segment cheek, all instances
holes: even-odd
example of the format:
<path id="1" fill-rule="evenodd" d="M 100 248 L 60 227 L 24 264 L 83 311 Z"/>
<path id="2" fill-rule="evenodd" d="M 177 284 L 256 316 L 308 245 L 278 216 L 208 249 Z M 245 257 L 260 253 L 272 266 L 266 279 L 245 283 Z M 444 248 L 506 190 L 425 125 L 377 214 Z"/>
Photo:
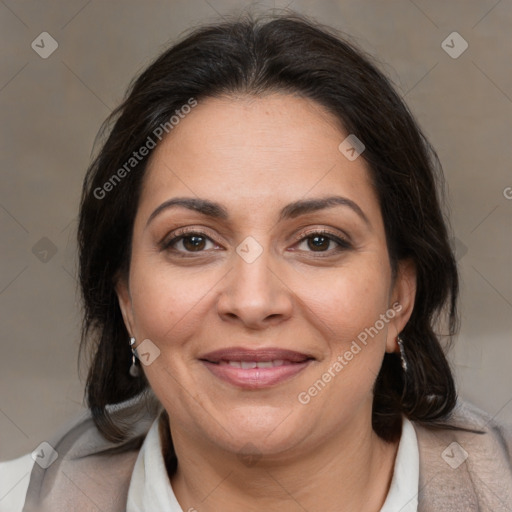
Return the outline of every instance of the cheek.
<path id="1" fill-rule="evenodd" d="M 207 272 L 197 273 L 186 271 L 174 271 L 165 265 L 153 265 L 149 262 L 142 262 L 133 266 L 134 270 L 131 276 L 131 283 L 130 287 L 136 324 L 139 331 L 139 337 L 149 338 L 159 345 L 174 339 L 176 343 L 187 337 L 188 332 L 197 322 L 196 316 L 201 307 L 202 301 L 207 300 L 207 292 L 214 285 L 214 281 Z"/>
<path id="2" fill-rule="evenodd" d="M 388 306 L 389 284 L 389 273 L 385 267 L 372 258 L 368 258 L 369 263 L 333 270 L 322 276 L 316 274 L 315 279 L 305 280 L 301 286 L 301 296 L 308 307 L 321 322 L 324 326 L 325 335 L 334 341 L 338 340 L 343 343 L 356 337 L 364 329 L 373 325 L 381 314 L 385 312 Z"/>
<path id="3" fill-rule="evenodd" d="M 373 386 L 384 356 L 388 324 L 379 320 L 388 309 L 389 286 L 386 269 L 375 262 L 374 266 L 366 266 L 358 271 L 341 271 L 332 275 L 321 291 L 317 290 L 309 297 L 316 299 L 307 303 L 314 315 L 320 320 L 317 325 L 326 341 L 326 358 L 303 389 L 299 399 L 304 404 L 306 400 L 323 420 L 334 425 L 344 421 L 363 403 L 371 403 Z"/>

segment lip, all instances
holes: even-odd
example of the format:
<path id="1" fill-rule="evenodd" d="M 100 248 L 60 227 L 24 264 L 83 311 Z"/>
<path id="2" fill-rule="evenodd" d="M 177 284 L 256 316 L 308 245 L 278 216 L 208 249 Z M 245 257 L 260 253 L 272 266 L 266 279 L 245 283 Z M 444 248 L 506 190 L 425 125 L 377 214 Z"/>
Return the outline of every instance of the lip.
<path id="1" fill-rule="evenodd" d="M 275 348 L 247 349 L 240 347 L 215 350 L 198 358 L 214 376 L 234 386 L 246 389 L 261 389 L 271 387 L 288 380 L 304 370 L 315 358 L 309 354 L 288 350 Z M 232 366 L 227 362 L 246 362 L 266 362 L 273 361 L 276 366 L 260 368 L 244 368 Z"/>

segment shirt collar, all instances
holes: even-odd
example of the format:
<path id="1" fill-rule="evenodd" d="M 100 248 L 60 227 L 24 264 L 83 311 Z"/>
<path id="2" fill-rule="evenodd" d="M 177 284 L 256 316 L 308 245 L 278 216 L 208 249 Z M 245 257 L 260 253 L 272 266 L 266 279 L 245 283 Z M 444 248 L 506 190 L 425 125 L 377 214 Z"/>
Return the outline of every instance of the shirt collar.
<path id="1" fill-rule="evenodd" d="M 419 454 L 418 443 L 414 427 L 410 421 L 403 415 L 402 428 L 402 433 L 395 461 L 392 480 L 388 494 L 384 504 L 379 512 L 417 512 L 418 502 L 419 474 Z"/>
<path id="2" fill-rule="evenodd" d="M 133 471 L 129 489 L 126 512 L 148 512 L 158 510 L 165 510 L 169 512 L 183 512 L 173 492 L 167 473 L 162 452 L 162 445 L 158 429 L 159 419 L 158 417 L 150 428 L 138 455 Z M 393 477 L 387 497 L 380 512 L 416 512 L 418 504 L 417 500 L 419 477 L 419 455 L 417 437 L 412 423 L 404 416 L 402 426 L 402 433 L 395 461 Z"/>

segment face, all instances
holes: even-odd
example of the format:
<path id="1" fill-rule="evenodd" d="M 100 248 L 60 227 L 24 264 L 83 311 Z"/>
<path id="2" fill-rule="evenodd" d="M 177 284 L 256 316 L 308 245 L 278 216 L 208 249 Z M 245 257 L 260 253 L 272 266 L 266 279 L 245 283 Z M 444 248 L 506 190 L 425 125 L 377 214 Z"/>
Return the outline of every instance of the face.
<path id="1" fill-rule="evenodd" d="M 206 443 L 234 453 L 249 443 L 268 456 L 308 450 L 325 440 L 353 436 L 371 427 L 372 389 L 385 352 L 397 351 L 396 337 L 410 317 L 414 296 L 414 275 L 410 265 L 401 264 L 396 280 L 392 279 L 382 216 L 364 159 L 348 160 L 338 148 L 347 135 L 323 108 L 310 100 L 286 94 L 274 94 L 259 98 L 237 97 L 208 99 L 199 103 L 154 151 L 149 162 L 133 228 L 132 255 L 128 280 L 120 280 L 116 289 L 128 332 L 137 339 L 147 363 L 141 365 L 156 395 L 169 413 L 173 438 Z M 189 198 L 189 203 L 175 204 L 177 199 Z M 335 197 L 325 204 L 311 202 Z"/>

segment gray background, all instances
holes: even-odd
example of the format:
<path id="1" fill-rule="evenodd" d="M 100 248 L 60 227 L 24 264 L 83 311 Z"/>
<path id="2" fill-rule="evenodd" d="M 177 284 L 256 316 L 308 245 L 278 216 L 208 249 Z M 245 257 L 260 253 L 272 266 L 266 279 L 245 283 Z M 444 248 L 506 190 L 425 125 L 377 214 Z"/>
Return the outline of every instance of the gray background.
<path id="1" fill-rule="evenodd" d="M 80 312 L 77 298 L 75 246 L 76 220 L 81 183 L 100 123 L 120 101 L 130 79 L 182 32 L 201 22 L 247 7 L 250 3 L 221 0 L 163 1 L 24 1 L 0 0 L 1 51 L 0 89 L 2 177 L 0 212 L 2 244 L 0 283 L 1 324 L 0 383 L 0 460 L 12 458 L 29 452 L 82 409 L 83 386 L 77 371 Z M 448 181 L 452 223 L 462 278 L 461 310 L 462 330 L 450 355 L 461 395 L 503 421 L 512 421 L 512 257 L 511 236 L 512 188 L 511 164 L 512 160 L 512 74 L 510 70 L 512 10 L 511 0 L 431 1 L 424 0 L 302 1 L 275 1 L 253 3 L 252 11 L 289 7 L 349 33 L 362 48 L 377 56 L 417 118 L 439 154 Z M 468 42 L 469 48 L 456 59 L 447 54 L 440 44 L 455 30 Z M 44 60 L 30 46 L 45 30 L 58 42 L 58 49 Z M 454 51 L 461 49 L 459 42 L 448 40 Z"/>

